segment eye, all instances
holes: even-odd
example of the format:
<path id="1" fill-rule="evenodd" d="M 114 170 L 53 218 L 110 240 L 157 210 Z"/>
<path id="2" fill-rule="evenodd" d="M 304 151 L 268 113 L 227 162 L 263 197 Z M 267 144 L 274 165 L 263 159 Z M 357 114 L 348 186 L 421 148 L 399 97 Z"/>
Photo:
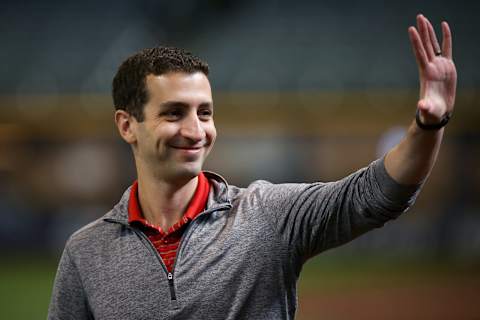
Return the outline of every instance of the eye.
<path id="1" fill-rule="evenodd" d="M 209 108 L 203 108 L 198 111 L 198 115 L 201 120 L 210 120 L 212 118 L 213 114 L 213 110 L 212 110 Z"/>
<path id="2" fill-rule="evenodd" d="M 174 121 L 180 119 L 183 115 L 183 113 L 181 109 L 171 109 L 165 111 L 160 114 L 162 117 L 166 118 L 166 120 L 170 121 Z"/>

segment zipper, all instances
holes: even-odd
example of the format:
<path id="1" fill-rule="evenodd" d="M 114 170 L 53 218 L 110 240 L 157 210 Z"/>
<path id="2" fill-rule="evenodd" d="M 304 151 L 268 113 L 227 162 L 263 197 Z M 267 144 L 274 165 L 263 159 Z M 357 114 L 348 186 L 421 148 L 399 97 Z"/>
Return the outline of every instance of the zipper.
<path id="1" fill-rule="evenodd" d="M 198 219 L 198 218 L 207 214 L 213 213 L 213 212 L 226 210 L 231 208 L 232 206 L 230 202 L 228 202 L 217 207 L 208 209 L 201 213 L 196 216 L 187 227 L 187 228 L 183 234 L 182 234 L 179 245 L 177 249 L 177 253 L 172 270 L 174 271 L 176 267 L 178 261 L 183 248 L 183 241 L 186 236 L 190 234 L 190 233 L 193 228 L 194 224 Z M 172 275 L 172 284 L 173 282 L 173 273 Z"/>
<path id="2" fill-rule="evenodd" d="M 190 223 L 182 236 L 180 240 L 179 246 L 177 250 L 177 255 L 171 272 L 169 272 L 161 257 L 156 249 L 146 235 L 142 232 L 131 226 L 127 223 L 114 219 L 104 219 L 107 221 L 119 223 L 125 226 L 130 229 L 142 239 L 144 244 L 154 255 L 160 263 L 165 273 L 166 273 L 171 296 L 171 300 L 176 302 L 177 299 L 174 284 L 174 271 L 179 257 L 181 252 L 183 241 L 187 234 L 191 232 L 194 222 L 201 216 L 218 211 L 221 211 L 232 208 L 232 206 L 230 202 L 221 205 L 217 207 L 208 209 L 201 213 Z"/>
<path id="3" fill-rule="evenodd" d="M 170 291 L 171 299 L 172 301 L 176 300 L 176 296 L 174 288 L 173 275 L 173 274 L 168 271 L 161 257 L 151 242 L 145 234 L 139 230 L 130 226 L 131 225 L 127 225 L 128 229 L 129 228 L 142 239 L 142 242 L 152 254 L 156 257 L 164 271 L 167 276 L 168 283 Z"/>
<path id="4" fill-rule="evenodd" d="M 171 297 L 171 300 L 176 300 L 176 295 L 174 287 L 174 282 L 173 273 L 169 272 L 168 271 L 167 277 L 169 285 Z"/>

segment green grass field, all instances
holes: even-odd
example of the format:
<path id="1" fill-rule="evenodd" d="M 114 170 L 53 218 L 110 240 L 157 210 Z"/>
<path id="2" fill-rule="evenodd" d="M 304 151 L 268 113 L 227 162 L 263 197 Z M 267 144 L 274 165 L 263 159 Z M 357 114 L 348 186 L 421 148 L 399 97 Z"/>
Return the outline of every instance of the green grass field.
<path id="1" fill-rule="evenodd" d="M 13 319 L 17 320 L 36 319 L 46 319 L 48 305 L 50 297 L 52 285 L 56 270 L 56 260 L 47 258 L 15 257 L 3 259 L 0 269 L 0 319 Z"/>
<path id="2" fill-rule="evenodd" d="M 441 302 L 445 299 L 451 302 L 450 294 L 465 304 L 456 306 L 467 311 L 468 319 L 480 319 L 480 306 L 477 310 L 471 299 L 477 299 L 480 303 L 480 269 L 478 265 L 464 263 L 460 264 L 413 260 L 345 257 L 341 258 L 328 255 L 317 257 L 305 265 L 299 285 L 299 303 L 298 320 L 317 319 L 349 319 L 348 313 L 355 319 L 363 319 L 358 306 L 352 303 L 360 298 L 367 299 L 369 294 L 374 294 L 378 302 L 378 297 L 397 299 L 399 295 L 408 294 L 409 298 L 413 295 L 412 301 L 423 301 L 424 308 L 428 308 L 428 303 L 421 299 L 431 298 Z M 2 261 L 0 268 L 0 319 L 45 319 L 57 263 L 56 259 L 41 257 L 11 257 Z M 478 297 L 470 297 L 470 292 L 478 289 Z M 356 306 L 354 311 L 345 311 L 352 306 Z M 380 317 L 365 316 L 365 318 L 382 319 Z M 364 308 L 372 308 L 367 302 Z M 424 296 L 415 298 L 415 294 Z M 404 308 L 402 304 L 398 308 Z M 469 295 L 464 297 L 458 295 Z M 365 310 L 367 316 L 369 311 Z"/>

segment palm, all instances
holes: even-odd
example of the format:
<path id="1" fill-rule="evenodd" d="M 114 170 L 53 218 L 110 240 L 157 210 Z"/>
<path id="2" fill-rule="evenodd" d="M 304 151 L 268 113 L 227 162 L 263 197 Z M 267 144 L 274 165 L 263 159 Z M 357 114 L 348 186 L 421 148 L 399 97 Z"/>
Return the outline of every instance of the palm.
<path id="1" fill-rule="evenodd" d="M 447 113 L 452 113 L 454 105 L 456 86 L 456 69 L 452 59 L 452 53 L 451 34 L 447 22 L 442 23 L 443 38 L 441 50 L 430 22 L 420 14 L 417 18 L 418 31 L 413 27 L 408 28 L 413 50 L 415 54 L 419 70 L 420 82 L 420 98 L 418 104 L 421 116 L 426 122 L 437 123 Z"/>

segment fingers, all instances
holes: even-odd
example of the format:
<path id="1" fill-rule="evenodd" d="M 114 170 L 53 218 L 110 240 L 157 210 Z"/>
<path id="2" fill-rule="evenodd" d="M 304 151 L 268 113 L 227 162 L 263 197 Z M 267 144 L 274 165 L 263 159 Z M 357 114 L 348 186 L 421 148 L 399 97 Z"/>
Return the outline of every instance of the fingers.
<path id="1" fill-rule="evenodd" d="M 429 20 L 426 18 L 425 18 L 427 23 L 428 31 L 430 40 L 433 46 L 435 55 L 439 55 L 442 52 L 439 44 L 433 27 Z"/>
<path id="2" fill-rule="evenodd" d="M 441 23 L 443 37 L 442 42 L 442 46 L 441 48 L 432 25 L 428 19 L 421 14 L 417 14 L 417 28 L 413 27 L 408 28 L 410 38 L 418 64 L 422 67 L 435 58 L 440 52 L 445 58 L 452 59 L 452 41 L 451 32 L 449 26 L 445 21 Z"/>
<path id="3" fill-rule="evenodd" d="M 427 53 L 425 52 L 423 44 L 419 34 L 415 27 L 411 26 L 408 30 L 410 39 L 412 46 L 417 62 L 418 66 L 422 69 L 427 65 L 428 61 Z"/>
<path id="4" fill-rule="evenodd" d="M 418 16 L 417 14 L 417 26 L 423 45 L 423 46 L 428 58 L 428 61 L 432 61 L 435 56 L 435 54 L 432 42 L 430 37 L 428 24 L 429 24 L 426 19 L 423 15 L 419 14 Z"/>
<path id="5" fill-rule="evenodd" d="M 452 38 L 450 29 L 448 23 L 444 21 L 441 25 L 442 29 L 443 36 L 442 45 L 442 52 L 445 57 L 449 59 L 452 59 Z"/>

